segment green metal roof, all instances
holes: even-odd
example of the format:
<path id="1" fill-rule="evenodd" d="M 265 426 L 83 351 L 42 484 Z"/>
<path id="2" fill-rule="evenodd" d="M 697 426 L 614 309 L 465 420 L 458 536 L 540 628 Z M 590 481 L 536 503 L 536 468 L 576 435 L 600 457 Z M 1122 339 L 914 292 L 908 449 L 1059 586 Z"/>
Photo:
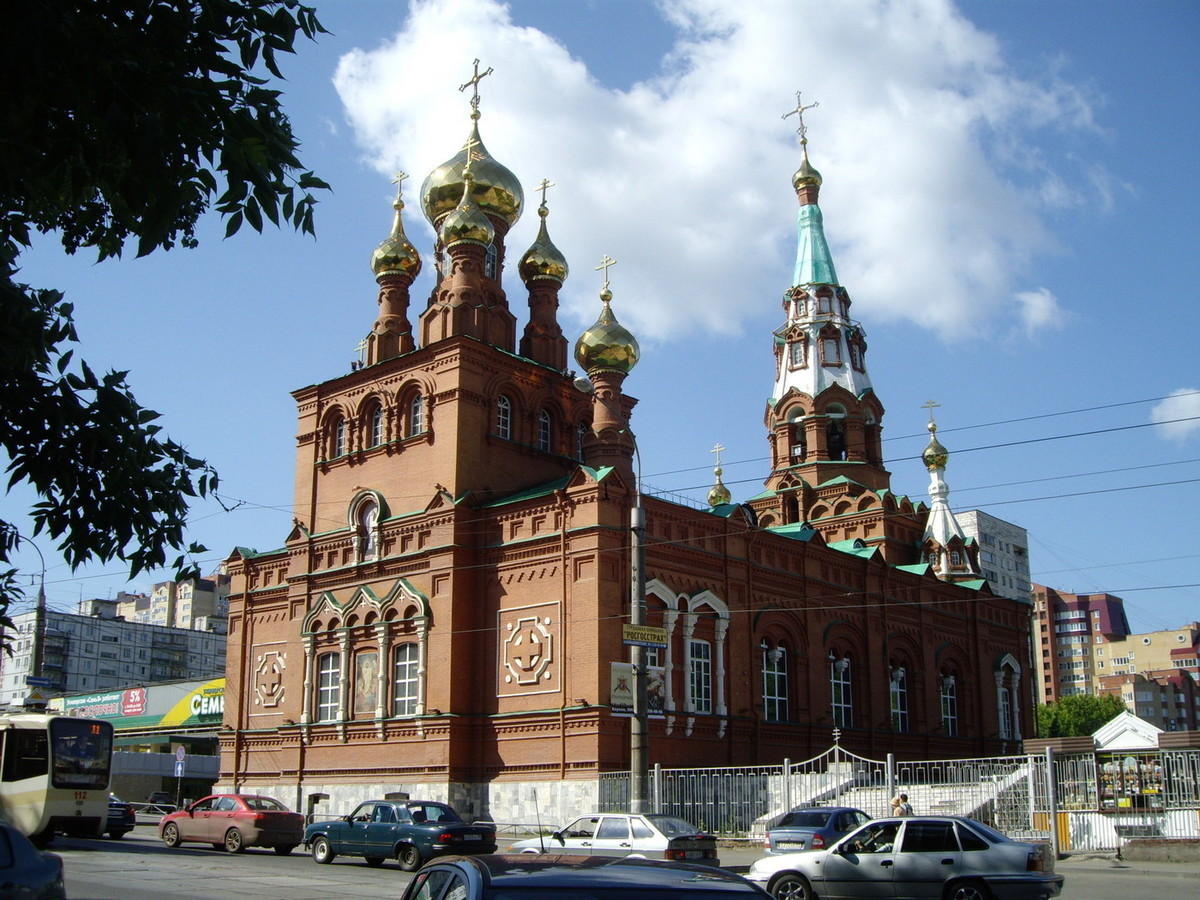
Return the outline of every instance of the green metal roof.
<path id="1" fill-rule="evenodd" d="M 797 256 L 793 280 L 793 285 L 827 284 L 834 285 L 839 283 L 823 228 L 823 215 L 818 205 L 811 204 L 799 207 L 797 223 Z"/>

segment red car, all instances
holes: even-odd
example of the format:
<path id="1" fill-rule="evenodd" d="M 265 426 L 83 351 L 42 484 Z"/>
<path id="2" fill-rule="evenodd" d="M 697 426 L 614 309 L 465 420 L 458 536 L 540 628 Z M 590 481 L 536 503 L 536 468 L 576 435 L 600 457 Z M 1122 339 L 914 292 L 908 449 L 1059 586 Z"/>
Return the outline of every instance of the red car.
<path id="1" fill-rule="evenodd" d="M 291 811 L 279 801 L 267 796 L 242 794 L 217 794 L 202 799 L 183 809 L 163 816 L 158 823 L 158 834 L 167 847 L 175 848 L 184 842 L 209 843 L 215 848 L 238 854 L 248 847 L 273 847 L 276 853 L 286 855 L 302 842 L 304 830 L 304 816 Z"/>

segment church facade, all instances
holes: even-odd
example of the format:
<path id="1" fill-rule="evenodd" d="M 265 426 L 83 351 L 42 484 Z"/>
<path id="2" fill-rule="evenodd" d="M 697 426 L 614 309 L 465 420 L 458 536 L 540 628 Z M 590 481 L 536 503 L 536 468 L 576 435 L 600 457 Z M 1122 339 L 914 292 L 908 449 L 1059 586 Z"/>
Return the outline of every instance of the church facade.
<path id="1" fill-rule="evenodd" d="M 641 351 L 612 309 L 619 304 L 605 286 L 598 320 L 576 343 L 573 362 L 556 314 L 568 264 L 550 239 L 544 190 L 539 235 L 530 249 L 509 255 L 505 237 L 526 204 L 521 183 L 480 141 L 478 77 L 472 81 L 470 137 L 459 152 L 425 179 L 419 201 L 436 232 L 434 289 L 418 313 L 409 291 L 424 261 L 405 233 L 399 191 L 392 232 L 371 257 L 379 294 L 363 366 L 299 391 L 294 526 L 277 551 L 237 548 L 229 558 L 229 649 L 220 785 L 272 793 L 305 811 L 319 798 L 335 811 L 394 790 L 452 802 L 466 814 L 513 822 L 587 807 L 596 801 L 600 774 L 630 769 L 629 656 L 621 628 L 631 616 L 631 510 L 643 508 L 646 625 L 663 629 L 666 645 L 643 652 L 652 693 L 648 761 L 667 767 L 773 764 L 822 752 L 837 738 L 849 751 L 907 759 L 979 756 L 1017 751 L 1030 728 L 1029 605 L 995 595 L 977 573 L 975 548 L 940 510 L 892 493 L 881 450 L 883 408 L 867 375 L 865 333 L 849 315 L 850 297 L 834 272 L 817 203 L 821 178 L 805 157 L 792 182 L 800 203 L 796 270 L 783 291 L 784 325 L 771 337 L 775 386 L 764 416 L 772 463 L 760 495 L 734 503 L 718 475 L 706 510 L 639 493 L 630 428 L 636 400 L 624 390 Z M 934 438 L 924 460 L 937 486 L 947 453 Z M 516 287 L 525 308 L 521 334 L 507 290 Z M 589 375 L 586 392 L 574 382 L 575 364 Z"/>

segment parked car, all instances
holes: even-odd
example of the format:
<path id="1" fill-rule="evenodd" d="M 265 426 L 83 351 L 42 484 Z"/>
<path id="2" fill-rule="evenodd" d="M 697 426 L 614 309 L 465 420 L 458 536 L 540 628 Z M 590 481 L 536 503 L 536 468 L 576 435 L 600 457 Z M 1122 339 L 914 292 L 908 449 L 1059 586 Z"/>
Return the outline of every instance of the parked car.
<path id="1" fill-rule="evenodd" d="M 219 794 L 206 797 L 185 808 L 163 816 L 157 826 L 159 836 L 168 847 L 174 848 L 185 842 L 209 843 L 215 848 L 238 854 L 248 847 L 271 847 L 279 854 L 286 855 L 302 842 L 304 833 L 304 817 L 290 810 L 276 799 L 267 796 L 243 794 Z"/>
<path id="2" fill-rule="evenodd" d="M 660 814 L 599 813 L 582 817 L 544 837 L 523 840 L 510 845 L 509 851 L 515 853 L 576 853 L 586 855 L 632 857 L 719 866 L 716 838 L 682 819 Z"/>
<path id="3" fill-rule="evenodd" d="M 0 821 L 0 896 L 7 898 L 35 898 L 39 900 L 58 900 L 66 897 L 62 858 L 55 854 L 40 850 L 19 830 L 6 822 Z"/>
<path id="4" fill-rule="evenodd" d="M 778 822 L 767 830 L 764 845 L 765 852 L 769 854 L 793 852 L 804 850 L 824 849 L 839 838 L 869 821 L 871 817 L 860 809 L 841 806 L 819 807 L 806 806 L 796 808 L 784 814 Z"/>
<path id="5" fill-rule="evenodd" d="M 136 824 L 136 815 L 133 806 L 123 801 L 115 795 L 109 793 L 108 816 L 105 830 L 111 839 L 119 839 L 132 830 Z"/>
<path id="6" fill-rule="evenodd" d="M 428 859 L 443 854 L 493 854 L 496 849 L 495 827 L 486 823 L 467 824 L 451 806 L 429 801 L 372 800 L 363 802 L 349 815 L 335 819 L 310 823 L 304 832 L 303 841 L 316 863 L 329 864 L 337 855 L 362 856 L 368 865 L 379 866 L 387 859 L 395 859 L 403 871 L 415 871 Z"/>
<path id="7" fill-rule="evenodd" d="M 1054 872 L 1054 858 L 1045 844 L 1014 841 L 988 826 L 969 818 L 941 816 L 889 817 L 869 822 L 824 850 L 768 856 L 753 862 L 746 877 L 780 900 L 800 900 L 895 896 L 964 900 L 1042 900 L 1059 895 L 1065 879 Z"/>
<path id="8" fill-rule="evenodd" d="M 402 900 L 489 900 L 493 898 L 520 898 L 524 900 L 558 900 L 565 897 L 585 897 L 591 900 L 622 900 L 661 897 L 665 900 L 701 900 L 730 897 L 768 897 L 765 893 L 739 876 L 708 866 L 659 862 L 627 857 L 558 855 L 548 854 L 533 858 L 525 853 L 466 857 L 452 856 L 432 861 L 415 876 L 402 896 Z"/>

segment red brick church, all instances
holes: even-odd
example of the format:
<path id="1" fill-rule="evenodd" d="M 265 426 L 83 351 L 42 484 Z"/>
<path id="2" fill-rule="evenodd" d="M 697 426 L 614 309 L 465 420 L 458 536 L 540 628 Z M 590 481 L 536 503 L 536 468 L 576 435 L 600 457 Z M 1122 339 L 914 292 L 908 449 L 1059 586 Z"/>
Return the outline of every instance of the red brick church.
<path id="1" fill-rule="evenodd" d="M 379 292 L 364 364 L 337 378 L 295 391 L 299 418 L 293 528 L 277 551 L 235 550 L 227 563 L 232 582 L 221 784 L 273 793 L 302 809 L 318 793 L 335 809 L 394 790 L 450 801 L 472 814 L 528 822 L 536 787 L 544 814 L 593 805 L 600 773 L 630 769 L 630 720 L 620 690 L 630 658 L 621 633 L 631 614 L 630 516 L 638 488 L 628 427 L 654 428 L 654 410 L 633 417 L 638 345 L 613 312 L 620 304 L 605 287 L 598 320 L 575 344 L 573 361 L 556 315 L 568 263 L 550 240 L 544 191 L 534 245 L 509 257 L 506 237 L 526 205 L 521 183 L 481 142 L 476 78 L 468 141 L 424 180 L 419 202 L 437 234 L 433 293 L 416 309 L 409 290 L 424 261 L 405 233 L 399 190 L 392 231 L 371 257 Z M 644 494 L 647 625 L 665 628 L 667 646 L 645 652 L 654 699 L 649 727 L 649 762 L 667 767 L 773 764 L 822 752 L 838 729 L 843 747 L 863 755 L 926 759 L 1012 753 L 1030 730 L 1029 607 L 990 591 L 939 487 L 947 453 L 934 436 L 926 453 L 933 505 L 893 494 L 880 447 L 884 408 L 866 373 L 866 339 L 834 270 L 818 204 L 821 176 L 810 164 L 801 123 L 802 165 L 792 180 L 799 203 L 797 262 L 790 285 L 782 279 L 784 320 L 761 359 L 764 379 L 774 370 L 774 389 L 764 417 L 772 461 L 762 494 L 734 503 L 718 475 L 705 510 Z M 573 381 L 578 365 L 594 388 L 584 393 Z"/>

